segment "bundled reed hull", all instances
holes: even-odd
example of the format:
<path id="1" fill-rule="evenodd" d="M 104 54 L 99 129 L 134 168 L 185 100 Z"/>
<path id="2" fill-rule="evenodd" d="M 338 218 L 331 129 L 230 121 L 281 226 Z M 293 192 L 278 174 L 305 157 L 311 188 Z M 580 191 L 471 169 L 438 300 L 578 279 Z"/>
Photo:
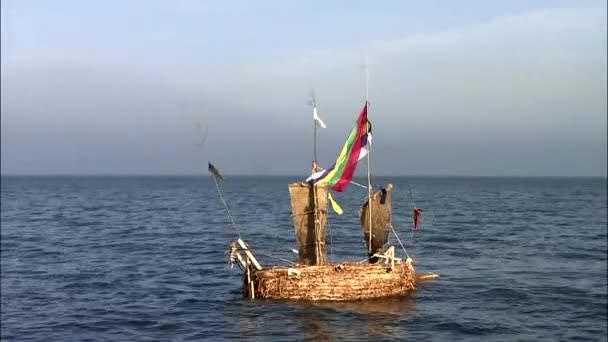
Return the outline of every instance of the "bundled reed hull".
<path id="1" fill-rule="evenodd" d="M 347 264 L 315 266 L 281 267 L 252 271 L 250 277 L 252 284 L 248 282 L 248 277 L 244 276 L 244 295 L 250 298 L 282 299 L 315 301 L 320 300 L 337 301 L 358 300 L 399 295 L 405 294 L 415 289 L 415 270 L 413 266 L 405 263 L 395 264 L 391 270 L 390 265 L 382 264 L 373 264 L 347 263 Z"/>

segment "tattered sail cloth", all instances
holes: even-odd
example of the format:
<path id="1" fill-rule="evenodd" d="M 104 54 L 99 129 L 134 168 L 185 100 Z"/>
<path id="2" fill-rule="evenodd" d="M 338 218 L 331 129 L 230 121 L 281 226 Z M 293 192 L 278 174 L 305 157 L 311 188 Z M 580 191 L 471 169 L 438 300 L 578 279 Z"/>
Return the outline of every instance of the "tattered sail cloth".
<path id="1" fill-rule="evenodd" d="M 384 246 L 388 241 L 388 237 L 392 226 L 392 184 L 388 184 L 386 188 L 381 189 L 371 195 L 371 232 L 372 236 L 371 243 L 371 251 L 370 256 L 381 251 Z M 360 219 L 364 236 L 368 249 L 370 248 L 369 243 L 370 223 L 368 201 L 366 201 L 360 209 Z"/>

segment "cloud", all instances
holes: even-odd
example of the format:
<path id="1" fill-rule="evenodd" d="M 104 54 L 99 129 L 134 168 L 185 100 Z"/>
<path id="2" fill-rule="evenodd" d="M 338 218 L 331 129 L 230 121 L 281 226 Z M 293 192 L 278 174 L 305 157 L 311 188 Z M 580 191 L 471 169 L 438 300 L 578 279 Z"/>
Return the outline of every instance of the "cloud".
<path id="1" fill-rule="evenodd" d="M 309 168 L 312 113 L 307 103 L 310 86 L 314 88 L 328 128 L 319 135 L 321 164 L 332 162 L 362 106 L 365 97 L 362 66 L 367 55 L 370 62 L 370 116 L 375 124 L 375 170 L 380 173 L 538 174 L 565 174 L 606 175 L 606 11 L 599 8 L 553 8 L 499 18 L 488 22 L 436 32 L 408 35 L 400 39 L 363 42 L 350 48 L 274 52 L 254 62 L 220 62 L 210 65 L 185 57 L 177 62 L 150 59 L 131 61 L 84 52 L 43 54 L 2 63 L 2 164 L 12 165 L 13 157 L 36 150 L 24 138 L 31 134 L 45 135 L 60 146 L 53 150 L 61 158 L 62 147 L 89 141 L 86 149 L 102 156 L 108 169 L 130 170 L 153 169 L 163 172 L 195 170 L 194 151 L 185 152 L 197 138 L 194 131 L 190 137 L 184 127 L 189 128 L 203 116 L 210 129 L 208 143 L 210 155 L 227 172 L 259 173 L 263 172 L 300 173 Z M 89 154 L 73 148 L 72 160 L 86 159 Z M 10 169 L 31 168 L 23 163 Z M 159 153 L 145 152 L 147 147 Z M 65 168 L 59 162 L 54 168 Z M 42 162 L 35 166 L 44 169 Z M 105 142 L 111 136 L 112 144 Z"/>
<path id="2" fill-rule="evenodd" d="M 551 9 L 502 18 L 484 24 L 443 32 L 416 35 L 393 41 L 380 41 L 349 49 L 291 53 L 268 62 L 243 65 L 208 89 L 219 95 L 224 92 L 241 95 L 239 103 L 246 107 L 288 113 L 298 99 L 306 94 L 305 88 L 313 85 L 322 101 L 330 108 L 325 110 L 329 121 L 352 118 L 362 103 L 364 92 L 362 67 L 365 55 L 369 55 L 371 72 L 370 91 L 372 104 L 377 108 L 375 117 L 397 125 L 406 115 L 409 125 L 452 125 L 472 121 L 504 129 L 524 129 L 531 124 L 536 130 L 552 122 L 565 124 L 561 129 L 568 129 L 572 121 L 586 121 L 593 126 L 605 120 L 606 80 L 606 12 L 592 8 L 572 9 Z"/>

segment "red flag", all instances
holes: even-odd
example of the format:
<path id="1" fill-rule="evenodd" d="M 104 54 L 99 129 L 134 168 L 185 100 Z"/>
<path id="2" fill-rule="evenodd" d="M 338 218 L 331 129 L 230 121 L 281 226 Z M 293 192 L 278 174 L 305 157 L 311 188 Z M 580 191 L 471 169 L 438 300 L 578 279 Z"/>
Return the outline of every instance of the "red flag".
<path id="1" fill-rule="evenodd" d="M 414 230 L 418 231 L 419 230 L 419 226 L 420 220 L 419 222 L 420 215 L 420 211 L 418 208 L 414 207 L 414 223 L 413 221 L 414 226 Z"/>

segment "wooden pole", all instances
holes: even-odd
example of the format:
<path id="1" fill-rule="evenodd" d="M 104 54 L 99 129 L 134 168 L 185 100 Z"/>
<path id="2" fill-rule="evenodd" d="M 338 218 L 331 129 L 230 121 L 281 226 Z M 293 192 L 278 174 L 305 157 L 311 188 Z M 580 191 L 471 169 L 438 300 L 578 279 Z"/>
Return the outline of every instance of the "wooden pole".
<path id="1" fill-rule="evenodd" d="M 320 244 L 320 223 L 318 217 L 318 202 L 317 197 L 316 184 L 312 184 L 313 195 L 314 211 L 315 242 L 315 264 L 318 265 L 320 264 L 321 249 Z M 313 117 L 314 134 L 313 143 L 313 173 L 316 172 L 317 158 L 316 144 L 317 136 L 317 124 Z"/>
<path id="2" fill-rule="evenodd" d="M 236 257 L 238 261 L 243 268 L 247 267 L 247 266 L 243 258 L 238 251 L 236 252 L 235 253 Z"/>
<path id="3" fill-rule="evenodd" d="M 321 232 L 320 222 L 318 216 L 318 202 L 317 197 L 316 184 L 312 184 L 313 197 L 314 209 L 314 220 L 315 242 L 315 265 L 321 265 L 320 259 L 322 254 L 320 243 L 320 230 Z M 313 170 L 313 174 L 317 169 L 317 123 L 314 117 L 314 112 L 316 109 L 316 99 L 313 94 L 312 102 L 313 106 Z"/>
<path id="4" fill-rule="evenodd" d="M 369 253 L 371 256 L 372 250 L 372 214 L 371 191 L 372 191 L 371 184 L 371 172 L 370 165 L 371 149 L 371 145 L 368 141 L 367 166 L 367 179 L 368 183 L 367 187 L 368 191 L 368 201 L 369 235 Z M 369 79 L 368 64 L 367 58 L 366 56 L 365 71 L 365 81 L 366 101 L 367 113 L 369 118 L 369 88 L 368 83 Z M 369 125 L 366 129 L 369 130 Z"/>
<path id="5" fill-rule="evenodd" d="M 237 241 L 238 243 L 245 252 L 248 258 L 252 263 L 257 270 L 261 270 L 262 268 L 260 264 L 259 264 L 257 260 L 250 251 L 249 249 L 242 239 L 239 238 Z"/>
<path id="6" fill-rule="evenodd" d="M 251 299 L 254 299 L 254 288 L 253 283 L 251 280 L 251 265 L 250 260 L 251 259 L 247 258 L 247 274 L 248 286 L 249 294 Z"/>

